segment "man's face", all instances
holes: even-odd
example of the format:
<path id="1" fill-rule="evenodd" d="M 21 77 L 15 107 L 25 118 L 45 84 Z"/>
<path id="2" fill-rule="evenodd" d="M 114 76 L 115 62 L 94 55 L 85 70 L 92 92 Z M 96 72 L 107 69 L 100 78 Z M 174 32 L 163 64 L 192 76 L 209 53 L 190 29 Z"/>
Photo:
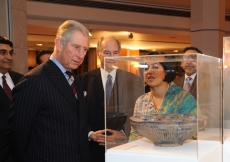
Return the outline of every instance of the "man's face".
<path id="1" fill-rule="evenodd" d="M 7 44 L 0 44 L 0 73 L 5 73 L 9 71 L 10 70 L 11 70 L 13 62 L 13 51 L 12 47 L 11 47 Z"/>
<path id="2" fill-rule="evenodd" d="M 44 55 L 40 56 L 40 60 L 42 64 L 43 63 L 47 61 L 48 59 L 49 61 L 49 57 L 50 59 L 51 54 L 42 54 Z"/>
<path id="3" fill-rule="evenodd" d="M 184 70 L 187 75 L 190 76 L 195 73 L 197 72 L 196 56 L 197 55 L 189 55 L 189 54 L 193 54 L 198 52 L 194 50 L 189 50 L 184 53 L 188 55 L 186 55 L 184 56 L 184 60 L 186 61 L 182 61 L 181 66 Z"/>
<path id="4" fill-rule="evenodd" d="M 106 65 L 104 62 L 104 57 L 110 57 L 119 56 L 120 53 L 119 48 L 117 41 L 113 38 L 111 37 L 107 37 L 106 39 L 105 37 L 101 45 L 101 50 L 102 51 L 98 52 L 100 61 L 101 63 L 101 67 L 104 68 L 105 68 L 106 71 L 111 72 L 117 64 L 117 63 L 118 62 L 113 59 L 106 59 Z M 104 67 L 105 65 L 107 67 Z"/>
<path id="5" fill-rule="evenodd" d="M 70 40 L 64 45 L 63 45 L 59 39 L 57 40 L 56 41 L 57 50 L 59 51 L 59 52 L 56 59 L 65 67 L 67 71 L 74 70 L 72 69 L 77 69 L 82 63 L 87 52 L 89 47 L 89 38 L 81 33 L 80 31 L 75 31 L 73 32 L 72 32 Z"/>

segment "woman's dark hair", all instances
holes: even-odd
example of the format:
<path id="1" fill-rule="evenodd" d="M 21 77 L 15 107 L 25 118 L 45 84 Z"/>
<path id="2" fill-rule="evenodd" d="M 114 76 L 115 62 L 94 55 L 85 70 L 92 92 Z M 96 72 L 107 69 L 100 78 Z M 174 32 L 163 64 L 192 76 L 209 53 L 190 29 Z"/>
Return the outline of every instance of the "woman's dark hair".
<path id="1" fill-rule="evenodd" d="M 165 81 L 169 83 L 173 81 L 175 79 L 176 75 L 176 69 L 173 63 L 171 62 L 167 62 L 167 60 L 170 60 L 171 56 L 165 56 L 165 58 L 166 62 L 159 62 L 163 67 L 164 70 L 167 74 L 165 77 L 163 81 Z M 157 52 L 151 52 L 147 55 L 159 55 L 159 53 Z"/>
<path id="2" fill-rule="evenodd" d="M 163 81 L 165 81 L 169 83 L 173 81 L 175 79 L 176 75 L 176 71 L 175 67 L 172 62 L 159 62 L 163 67 L 165 72 L 167 73 Z"/>
<path id="3" fill-rule="evenodd" d="M 195 47 L 189 46 L 191 47 L 188 47 L 184 48 L 183 53 L 184 53 L 189 50 L 193 50 L 197 52 L 198 53 L 202 54 L 202 51 Z"/>

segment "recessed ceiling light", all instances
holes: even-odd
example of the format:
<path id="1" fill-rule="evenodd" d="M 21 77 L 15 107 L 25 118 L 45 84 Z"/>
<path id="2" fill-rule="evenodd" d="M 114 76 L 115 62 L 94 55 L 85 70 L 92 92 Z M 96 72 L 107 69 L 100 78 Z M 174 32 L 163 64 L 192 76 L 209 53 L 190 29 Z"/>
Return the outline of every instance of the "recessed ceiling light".
<path id="1" fill-rule="evenodd" d="M 175 52 L 175 53 L 179 51 L 177 50 L 172 51 Z"/>
<path id="2" fill-rule="evenodd" d="M 42 46 L 44 44 L 35 44 L 38 46 Z"/>

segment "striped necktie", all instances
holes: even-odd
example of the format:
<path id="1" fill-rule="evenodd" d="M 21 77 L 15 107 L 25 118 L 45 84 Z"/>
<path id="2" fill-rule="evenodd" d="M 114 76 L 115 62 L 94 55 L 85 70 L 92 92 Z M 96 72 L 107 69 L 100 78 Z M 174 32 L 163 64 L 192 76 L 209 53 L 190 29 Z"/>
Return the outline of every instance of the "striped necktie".
<path id="1" fill-rule="evenodd" d="M 112 77 L 109 73 L 107 76 L 106 87 L 106 104 L 108 105 L 110 99 L 112 88 Z"/>
<path id="2" fill-rule="evenodd" d="M 187 91 L 191 91 L 190 90 L 191 87 L 190 82 L 192 78 L 191 77 L 187 77 L 185 81 L 184 88 L 183 89 Z"/>
<path id="3" fill-rule="evenodd" d="M 2 77 L 2 82 L 3 88 L 5 92 L 10 99 L 11 101 L 12 99 L 12 91 L 8 85 L 6 81 L 6 77 L 4 74 Z"/>
<path id="4" fill-rule="evenodd" d="M 74 94 L 75 96 L 77 93 L 76 86 L 74 82 L 74 78 L 72 72 L 68 71 L 66 71 L 66 73 L 69 77 L 68 82 L 71 87 Z"/>

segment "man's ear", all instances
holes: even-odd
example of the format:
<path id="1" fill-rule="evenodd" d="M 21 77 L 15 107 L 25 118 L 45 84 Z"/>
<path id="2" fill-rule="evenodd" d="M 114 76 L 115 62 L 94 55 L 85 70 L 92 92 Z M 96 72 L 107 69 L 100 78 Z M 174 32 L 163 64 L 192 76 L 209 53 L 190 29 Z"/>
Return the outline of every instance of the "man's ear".
<path id="1" fill-rule="evenodd" d="M 56 38 L 55 41 L 55 43 L 57 51 L 59 51 L 59 53 L 62 49 L 63 45 L 62 44 L 62 40 L 61 42 L 60 38 Z"/>

